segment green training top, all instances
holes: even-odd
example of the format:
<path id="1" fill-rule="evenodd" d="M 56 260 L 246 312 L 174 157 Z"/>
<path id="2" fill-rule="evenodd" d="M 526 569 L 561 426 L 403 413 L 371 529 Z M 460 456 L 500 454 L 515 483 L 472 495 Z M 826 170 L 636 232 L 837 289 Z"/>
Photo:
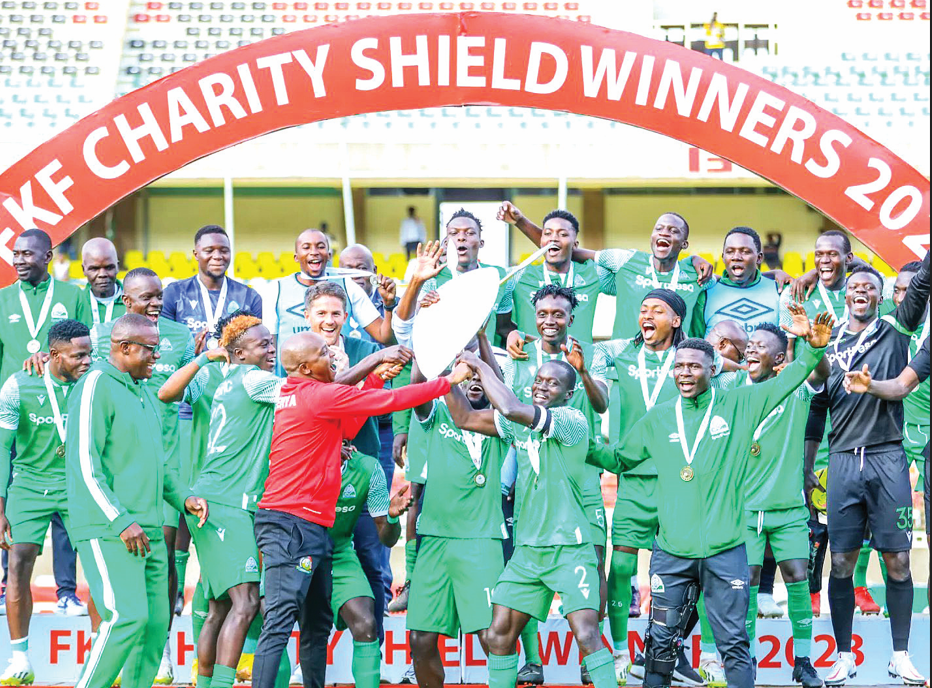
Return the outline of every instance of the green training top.
<path id="1" fill-rule="evenodd" d="M 255 512 L 264 491 L 265 481 L 269 473 L 269 459 L 275 408 L 281 387 L 286 379 L 252 365 L 233 365 L 227 369 L 213 396 L 207 451 L 193 488 L 196 493 L 211 502 Z M 186 390 L 183 401 L 194 404 L 198 401 L 209 381 L 209 366 L 198 372 Z"/>
<path id="2" fill-rule="evenodd" d="M 930 422 L 930 381 L 927 377 L 904 401 L 904 419 L 906 423 L 929 426 Z M 927 312 L 922 328 L 912 334 L 909 344 L 909 360 L 916 356 L 924 341 L 929 335 L 929 313 Z"/>
<path id="3" fill-rule="evenodd" d="M 47 388 L 51 387 L 63 427 L 67 426 L 67 395 L 73 386 L 58 379 L 46 370 L 45 376 L 33 376 L 21 371 L 9 377 L 0 389 L 0 497 L 6 498 L 10 474 L 12 449 L 15 441 L 16 455 L 12 462 L 12 471 L 15 484 L 38 492 L 60 492 L 65 488 L 65 459 L 56 452 L 63 443 L 59 434 L 52 399 Z"/>
<path id="4" fill-rule="evenodd" d="M 66 433 L 66 487 L 69 506 L 69 534 L 73 542 L 99 538 L 115 538 L 134 522 L 148 531 L 150 538 L 163 526 L 163 500 L 179 511 L 184 511 L 184 498 L 192 494 L 181 485 L 176 469 L 165 462 L 161 434 L 159 402 L 149 385 L 136 383 L 128 373 L 122 373 L 108 361 L 99 361 L 75 384 L 68 401 L 69 422 Z"/>
<path id="5" fill-rule="evenodd" d="M 571 269 L 566 275 L 550 272 L 545 264 L 529 266 L 509 282 L 512 290 L 509 298 L 513 303 L 513 320 L 519 331 L 537 336 L 536 310 L 532 298 L 543 285 L 550 283 L 560 286 L 572 286 L 580 303 L 573 311 L 574 320 L 568 331 L 569 335 L 584 343 L 592 343 L 595 314 L 599 294 L 608 292 L 599 278 L 599 273 L 593 260 L 582 263 L 571 263 Z"/>
<path id="6" fill-rule="evenodd" d="M 342 464 L 342 478 L 340 495 L 337 501 L 334 525 L 328 530 L 334 545 L 334 551 L 352 547 L 353 533 L 365 503 L 369 513 L 374 519 L 388 514 L 390 503 L 384 471 L 376 459 L 356 451 L 352 454 L 351 458 Z"/>
<path id="7" fill-rule="evenodd" d="M 97 299 L 93 294 L 89 286 L 85 286 L 83 290 L 83 298 L 86 299 L 89 316 L 93 324 L 110 322 L 117 319 L 126 313 L 126 308 L 122 300 L 122 283 L 117 280 L 114 295 L 106 299 Z M 108 308 L 110 312 L 108 317 Z"/>
<path id="8" fill-rule="evenodd" d="M 186 485 L 193 485 L 199 475 L 206 457 L 209 439 L 210 421 L 212 410 L 213 397 L 220 384 L 229 372 L 230 363 L 210 364 L 199 371 L 200 379 L 197 384 L 199 390 L 197 400 L 190 404 L 192 410 L 191 429 L 191 459 L 187 462 L 189 473 L 181 476 Z"/>
<path id="9" fill-rule="evenodd" d="M 446 402 L 442 399 L 434 402 L 430 414 L 421 422 L 427 433 L 427 469 L 429 478 L 417 524 L 418 534 L 457 539 L 507 539 L 502 508 L 501 485 L 501 469 L 510 446 L 497 437 L 484 437 L 477 433 L 464 431 L 455 426 Z"/>
<path id="10" fill-rule="evenodd" d="M 48 333 L 52 324 L 70 318 L 91 326 L 92 322 L 88 304 L 81 289 L 74 285 L 49 278 L 34 287 L 27 282 L 19 281 L 0 290 L 0 383 L 21 369 L 24 361 L 33 354 L 26 348 L 33 337 L 29 330 L 29 318 L 22 305 L 21 294 L 29 307 L 34 327 L 40 325 L 35 338 L 43 351 L 48 351 Z M 42 309 L 48 296 L 47 307 Z"/>
<path id="11" fill-rule="evenodd" d="M 493 315 L 512 313 L 513 306 L 511 298 L 512 279 L 503 285 L 500 285 L 493 309 Z M 439 274 L 429 280 L 422 286 L 421 294 L 436 290 L 440 286 L 450 281 L 452 276 L 449 266 L 443 268 Z M 497 321 L 496 317 L 490 317 L 486 330 L 486 335 L 490 343 L 496 345 L 496 331 Z M 479 268 L 493 268 L 498 271 L 500 279 L 505 277 L 506 270 L 499 266 L 479 264 Z"/>
<path id="12" fill-rule="evenodd" d="M 616 296 L 616 309 L 612 339 L 633 338 L 639 333 L 638 317 L 643 299 L 650 291 L 661 288 L 672 290 L 683 298 L 687 306 L 686 316 L 683 320 L 683 328 L 690 337 L 702 337 L 706 334 L 702 311 L 695 313 L 700 294 L 715 282 L 711 280 L 704 285 L 699 285 L 699 275 L 692 263 L 691 257 L 680 259 L 675 269 L 669 273 L 655 272 L 652 254 L 641 251 L 626 249 L 609 249 L 597 252 L 596 258 L 606 293 Z"/>
<path id="13" fill-rule="evenodd" d="M 804 453 L 805 431 L 812 399 L 820 391 L 805 382 L 775 408 L 760 425 L 755 428 L 752 439 L 760 445 L 760 453 L 749 452 L 749 461 L 745 492 L 747 500 L 746 509 L 754 512 L 787 509 L 805 505 L 804 488 Z M 745 386 L 753 386 L 746 371 L 721 374 L 713 379 L 713 385 L 720 389 L 735 389 Z"/>
<path id="14" fill-rule="evenodd" d="M 589 433 L 588 423 L 582 413 L 576 409 L 564 406 L 546 409 L 537 428 L 533 429 L 507 419 L 496 411 L 494 417 L 499 437 L 516 447 L 518 467 L 515 501 L 515 513 L 520 514 L 515 523 L 515 542 L 517 546 L 543 547 L 591 543 L 591 529 L 583 505 L 582 485 L 586 474 L 586 456 Z"/>
<path id="15" fill-rule="evenodd" d="M 824 350 L 802 346 L 797 359 L 775 378 L 753 386 L 743 386 L 731 391 L 708 390 L 695 399 L 676 398 L 656 406 L 634 425 L 624 440 L 613 448 L 594 445 L 588 460 L 613 472 L 620 472 L 646 460 L 653 460 L 658 470 L 659 546 L 667 553 L 684 558 L 704 558 L 743 544 L 745 536 L 746 477 L 754 431 L 765 418 L 803 383 L 821 360 Z M 677 408 L 682 408 L 685 442 L 695 458 L 689 463 L 681 443 Z"/>

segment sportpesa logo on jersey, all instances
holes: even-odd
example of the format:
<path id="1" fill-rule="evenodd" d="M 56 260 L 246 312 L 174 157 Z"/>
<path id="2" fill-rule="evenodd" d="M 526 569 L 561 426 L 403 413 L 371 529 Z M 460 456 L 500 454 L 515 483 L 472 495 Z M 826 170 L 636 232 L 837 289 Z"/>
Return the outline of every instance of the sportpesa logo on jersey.
<path id="1" fill-rule="evenodd" d="M 37 426 L 48 425 L 55 425 L 55 420 L 54 416 L 40 416 L 34 413 L 29 413 L 29 422 Z M 67 423 L 68 414 L 63 412 L 62 417 L 64 423 Z"/>
<path id="2" fill-rule="evenodd" d="M 440 424 L 438 431 L 441 436 L 447 439 L 453 439 L 458 442 L 464 442 L 463 437 L 457 430 L 451 427 L 444 422 Z"/>
<path id="3" fill-rule="evenodd" d="M 865 353 L 871 349 L 879 340 L 873 339 L 858 346 L 853 346 L 843 351 L 836 352 L 830 349 L 831 352 L 826 354 L 831 364 L 833 365 L 837 362 L 842 361 L 849 368 L 855 355 Z"/>
<path id="4" fill-rule="evenodd" d="M 643 371 L 643 376 L 649 379 L 658 377 L 662 371 L 659 367 L 654 369 L 650 369 Z M 632 364 L 628 366 L 628 373 L 630 377 L 638 379 L 642 376 L 641 372 L 636 365 Z M 672 377 L 672 371 L 668 371 L 666 376 Z"/>
<path id="5" fill-rule="evenodd" d="M 209 323 L 204 319 L 200 319 L 194 316 L 186 316 L 183 321 L 186 327 L 191 330 L 200 332 L 208 327 Z M 226 307 L 227 314 L 232 313 L 241 308 L 237 301 L 231 301 Z M 192 310 L 198 310 L 200 307 L 200 300 L 192 299 L 188 299 Z"/>
<path id="6" fill-rule="evenodd" d="M 176 366 L 173 364 L 166 364 L 156 363 L 153 368 L 153 372 L 158 373 L 174 373 L 176 370 Z"/>
<path id="7" fill-rule="evenodd" d="M 653 276 L 646 276 L 638 275 L 636 278 L 636 285 L 641 288 L 654 288 Z M 695 285 L 691 283 L 679 283 L 675 286 L 675 290 L 685 292 L 691 293 L 695 291 Z M 661 283 L 661 288 L 668 289 L 673 289 L 673 284 L 672 283 Z"/>

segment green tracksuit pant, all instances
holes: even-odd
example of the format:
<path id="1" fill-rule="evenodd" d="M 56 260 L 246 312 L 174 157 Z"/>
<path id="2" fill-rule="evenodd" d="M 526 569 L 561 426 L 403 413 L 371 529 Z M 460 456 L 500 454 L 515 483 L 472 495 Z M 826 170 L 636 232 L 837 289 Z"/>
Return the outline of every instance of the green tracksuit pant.
<path id="1" fill-rule="evenodd" d="M 78 542 L 77 546 L 91 594 L 102 619 L 98 634 L 75 688 L 110 688 L 122 669 L 122 688 L 151 688 L 160 662 L 170 621 L 169 604 L 165 593 L 168 583 L 168 556 L 162 533 L 149 532 L 151 552 L 144 558 L 130 554 L 121 539 L 109 537 Z"/>

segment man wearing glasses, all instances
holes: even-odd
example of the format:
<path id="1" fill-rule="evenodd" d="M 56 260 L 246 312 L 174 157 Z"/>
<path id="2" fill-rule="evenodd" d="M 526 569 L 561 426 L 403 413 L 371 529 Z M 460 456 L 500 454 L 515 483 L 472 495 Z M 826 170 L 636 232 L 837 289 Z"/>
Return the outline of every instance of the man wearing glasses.
<path id="1" fill-rule="evenodd" d="M 139 340 L 136 348 L 151 349 L 150 354 L 159 354 L 150 361 L 150 381 L 142 383 L 156 392 L 174 372 L 193 360 L 195 355 L 195 343 L 190 331 L 185 325 L 162 317 L 163 293 L 161 281 L 155 272 L 147 268 L 137 268 L 128 272 L 124 279 L 122 299 L 128 313 L 142 316 L 155 326 L 158 337 L 155 341 Z M 166 465 L 176 472 L 180 472 L 180 458 L 183 447 L 179 443 L 178 419 L 179 403 L 162 404 L 152 395 L 160 420 L 162 443 Z M 173 608 L 179 585 L 174 559 L 179 512 L 166 501 L 163 505 L 163 532 L 168 551 L 169 568 L 167 594 Z M 107 343 L 112 340 L 115 323 L 96 324 L 90 333 L 96 361 L 107 357 Z M 169 645 L 166 641 L 162 661 L 155 679 L 156 684 L 169 684 L 174 680 Z"/>

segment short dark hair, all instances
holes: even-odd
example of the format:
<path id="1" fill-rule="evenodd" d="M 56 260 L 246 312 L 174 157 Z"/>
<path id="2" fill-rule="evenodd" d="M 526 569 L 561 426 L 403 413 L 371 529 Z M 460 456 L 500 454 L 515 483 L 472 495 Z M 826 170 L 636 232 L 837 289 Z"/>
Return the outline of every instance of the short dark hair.
<path id="1" fill-rule="evenodd" d="M 228 238 L 227 232 L 219 225 L 206 225 L 198 229 L 194 237 L 194 245 L 197 246 L 202 237 L 207 235 L 218 234 L 222 235 Z"/>
<path id="2" fill-rule="evenodd" d="M 447 227 L 454 220 L 460 218 L 465 218 L 475 223 L 480 233 L 482 232 L 482 224 L 478 217 L 471 212 L 462 207 L 454 213 L 449 219 L 446 224 Z"/>
<path id="3" fill-rule="evenodd" d="M 840 230 L 829 230 L 822 233 L 819 237 L 837 237 L 841 239 L 842 243 L 842 247 L 845 254 L 848 254 L 852 252 L 852 248 L 850 240 L 847 234 Z"/>
<path id="4" fill-rule="evenodd" d="M 55 323 L 50 327 L 48 335 L 48 343 L 50 350 L 57 343 L 68 343 L 75 338 L 90 337 L 90 330 L 86 325 L 74 319 L 65 319 Z"/>
<path id="5" fill-rule="evenodd" d="M 902 266 L 899 272 L 901 273 L 904 272 L 917 273 L 921 270 L 922 266 L 922 262 L 917 260 L 909 262 Z"/>
<path id="6" fill-rule="evenodd" d="M 567 390 L 575 390 L 577 378 L 577 373 L 575 369 L 565 361 L 558 359 L 555 359 L 545 362 L 545 366 L 546 364 L 556 365 L 561 372 L 561 376 L 568 385 Z"/>
<path id="7" fill-rule="evenodd" d="M 704 339 L 698 338 L 690 338 L 685 340 L 677 346 L 677 350 L 691 349 L 700 351 L 708 357 L 710 361 L 714 361 L 714 350 L 711 344 Z"/>
<path id="8" fill-rule="evenodd" d="M 658 218 L 665 215 L 669 215 L 677 218 L 683 223 L 685 232 L 687 237 L 688 237 L 690 230 L 689 224 L 685 218 L 681 214 L 672 211 L 668 211 L 661 214 Z"/>
<path id="9" fill-rule="evenodd" d="M 308 287 L 305 296 L 305 308 L 309 308 L 314 301 L 320 297 L 329 296 L 339 299 L 343 305 L 344 311 L 346 311 L 348 299 L 345 291 L 340 285 L 335 282 L 327 280 L 323 280 L 315 283 Z"/>
<path id="10" fill-rule="evenodd" d="M 778 339 L 779 342 L 783 351 L 786 352 L 788 345 L 788 338 L 785 332 L 778 326 L 769 322 L 763 322 L 756 327 L 755 331 L 764 331 L 769 333 Z"/>
<path id="11" fill-rule="evenodd" d="M 37 238 L 41 243 L 46 251 L 50 251 L 52 248 L 52 242 L 50 236 L 44 231 L 37 228 L 26 229 L 20 236 L 28 238 Z"/>
<path id="12" fill-rule="evenodd" d="M 145 267 L 137 267 L 127 272 L 123 281 L 125 283 L 140 278 L 150 278 L 154 277 L 160 279 L 157 273 L 152 269 Z"/>
<path id="13" fill-rule="evenodd" d="M 535 293 L 532 298 L 532 303 L 536 306 L 543 298 L 563 298 L 569 303 L 571 312 L 578 306 L 579 301 L 573 288 L 551 284 L 546 284 Z"/>
<path id="14" fill-rule="evenodd" d="M 849 276 L 854 276 L 855 274 L 866 273 L 873 275 L 878 281 L 882 289 L 884 284 L 884 279 L 880 272 L 874 268 L 868 265 L 858 265 L 850 270 Z"/>
<path id="15" fill-rule="evenodd" d="M 580 224 L 575 215 L 564 209 L 555 209 L 545 216 L 542 224 L 546 224 L 550 219 L 561 219 L 570 223 L 577 234 L 580 232 Z"/>
<path id="16" fill-rule="evenodd" d="M 762 253 L 762 243 L 759 234 L 752 228 L 744 226 L 733 227 L 726 235 L 725 239 L 725 243 L 731 235 L 740 234 L 750 237 L 753 241 L 758 253 Z"/>

